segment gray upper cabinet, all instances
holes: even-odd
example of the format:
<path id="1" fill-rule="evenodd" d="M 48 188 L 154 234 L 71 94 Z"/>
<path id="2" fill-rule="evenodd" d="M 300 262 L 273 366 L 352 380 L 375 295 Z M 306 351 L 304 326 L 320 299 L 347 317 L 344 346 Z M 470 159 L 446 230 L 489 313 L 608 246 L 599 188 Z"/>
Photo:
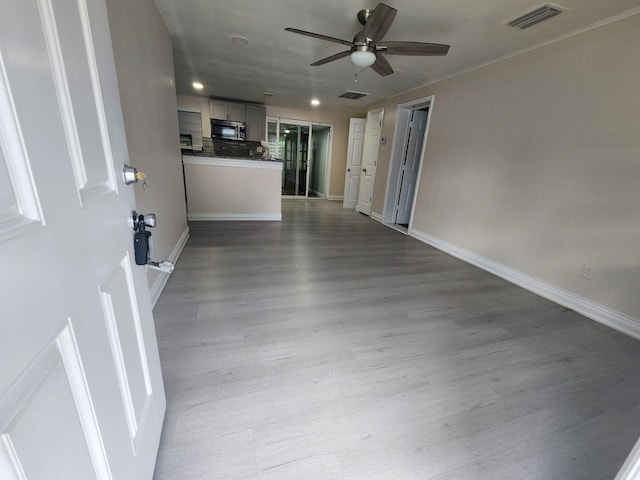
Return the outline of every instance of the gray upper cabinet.
<path id="1" fill-rule="evenodd" d="M 210 117 L 215 119 L 235 121 L 242 122 L 246 122 L 245 104 L 212 99 L 209 103 Z"/>
<path id="2" fill-rule="evenodd" d="M 247 104 L 246 107 L 246 139 L 252 141 L 260 141 L 265 139 L 266 108 L 264 106 Z"/>
<path id="3" fill-rule="evenodd" d="M 202 132 L 201 113 L 199 112 L 180 110 L 179 108 L 178 113 L 179 134 L 191 135 L 192 147 L 202 148 Z"/>

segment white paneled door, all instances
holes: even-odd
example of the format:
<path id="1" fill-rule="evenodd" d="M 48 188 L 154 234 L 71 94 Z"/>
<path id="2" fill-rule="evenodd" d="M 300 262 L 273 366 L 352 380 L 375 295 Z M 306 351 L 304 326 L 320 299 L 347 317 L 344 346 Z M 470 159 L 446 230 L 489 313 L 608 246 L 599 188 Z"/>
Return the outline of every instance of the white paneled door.
<path id="1" fill-rule="evenodd" d="M 407 146 L 402 165 L 400 190 L 397 209 L 395 224 L 407 225 L 410 220 L 415 194 L 419 169 L 422 156 L 427 120 L 428 112 L 424 110 L 415 110 L 411 112 L 411 118 L 409 128 L 409 136 Z"/>
<path id="2" fill-rule="evenodd" d="M 365 131 L 365 139 L 359 187 L 358 202 L 356 206 L 356 211 L 368 215 L 371 213 L 371 205 L 377 166 L 377 161 L 379 148 L 381 137 L 381 133 L 383 110 L 378 110 L 370 111 L 367 116 Z"/>
<path id="3" fill-rule="evenodd" d="M 2 289 L 0 295 L 0 479 L 148 479 L 152 477 L 165 407 L 165 401 L 152 315 L 144 268 L 134 264 L 129 216 L 135 207 L 132 186 L 124 186 L 119 173 L 128 158 L 112 50 L 104 0 L 4 0 L 0 24 L 0 263 L 2 267 Z"/>
<path id="4" fill-rule="evenodd" d="M 343 203 L 343 208 L 355 208 L 358 198 L 360 174 L 364 142 L 365 118 L 351 118 L 350 121 L 345 179 L 345 187 Z"/>

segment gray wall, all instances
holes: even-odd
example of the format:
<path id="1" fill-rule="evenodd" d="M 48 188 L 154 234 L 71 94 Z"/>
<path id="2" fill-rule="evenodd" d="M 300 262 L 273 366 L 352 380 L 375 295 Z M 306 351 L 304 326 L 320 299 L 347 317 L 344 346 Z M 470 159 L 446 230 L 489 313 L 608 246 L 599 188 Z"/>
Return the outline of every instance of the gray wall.
<path id="1" fill-rule="evenodd" d="M 613 310 L 640 320 L 640 148 L 640 56 L 640 14 L 387 100 L 382 135 L 392 139 L 397 104 L 435 94 L 430 128 L 417 197 L 413 227 L 420 232 Z M 391 146 L 381 144 L 373 210 L 382 213 Z M 579 277 L 585 263 L 595 267 L 591 281 Z"/>
<path id="2" fill-rule="evenodd" d="M 154 246 L 154 259 L 164 259 L 169 257 L 187 228 L 177 117 L 177 109 L 170 35 L 152 0 L 107 0 L 107 5 L 125 127 L 131 165 L 147 173 L 149 190 L 145 192 L 140 184 L 135 186 L 137 208 L 140 213 L 152 212 L 158 214 L 158 227 L 152 230 Z M 148 278 L 153 293 L 164 274 L 150 270 Z"/>

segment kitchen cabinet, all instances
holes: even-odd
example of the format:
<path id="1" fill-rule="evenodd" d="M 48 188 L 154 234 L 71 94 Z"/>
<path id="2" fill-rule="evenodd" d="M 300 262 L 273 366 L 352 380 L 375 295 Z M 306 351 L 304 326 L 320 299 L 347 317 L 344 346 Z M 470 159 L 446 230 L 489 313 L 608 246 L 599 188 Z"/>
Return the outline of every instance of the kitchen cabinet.
<path id="1" fill-rule="evenodd" d="M 194 147 L 197 150 L 202 148 L 202 132 L 201 113 L 197 112 L 178 109 L 178 118 L 179 132 L 181 136 L 181 148 L 182 146 L 182 135 L 189 136 L 191 139 L 191 143 L 190 147 Z"/>
<path id="2" fill-rule="evenodd" d="M 265 139 L 266 107 L 259 105 L 246 104 L 246 139 L 252 141 L 258 142 Z"/>
<path id="3" fill-rule="evenodd" d="M 245 104 L 220 100 L 210 100 L 209 105 L 210 113 L 210 117 L 215 119 L 235 121 L 242 122 L 246 122 Z"/>

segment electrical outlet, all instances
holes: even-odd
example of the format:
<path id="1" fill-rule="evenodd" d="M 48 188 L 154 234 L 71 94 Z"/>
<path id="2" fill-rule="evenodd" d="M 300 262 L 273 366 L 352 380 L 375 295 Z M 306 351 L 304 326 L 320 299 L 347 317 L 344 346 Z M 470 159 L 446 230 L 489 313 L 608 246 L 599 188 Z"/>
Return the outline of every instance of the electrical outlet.
<path id="1" fill-rule="evenodd" d="M 585 279 L 592 279 L 593 272 L 593 268 L 590 264 L 585 264 L 582 270 L 581 277 Z"/>

